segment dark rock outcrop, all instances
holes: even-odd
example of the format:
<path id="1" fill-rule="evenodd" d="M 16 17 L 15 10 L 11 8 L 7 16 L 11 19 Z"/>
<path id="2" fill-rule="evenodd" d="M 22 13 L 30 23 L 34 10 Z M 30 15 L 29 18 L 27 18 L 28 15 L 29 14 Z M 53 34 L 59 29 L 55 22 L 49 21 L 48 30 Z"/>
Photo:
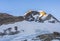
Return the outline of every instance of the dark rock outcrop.
<path id="1" fill-rule="evenodd" d="M 41 40 L 46 41 L 50 41 L 56 39 L 60 40 L 60 33 L 58 32 L 52 32 L 54 33 L 45 34 L 39 35 L 35 37 L 38 38 Z"/>
<path id="2" fill-rule="evenodd" d="M 25 20 L 24 19 L 24 18 L 25 17 L 21 16 L 16 17 L 18 16 L 13 16 L 6 13 L 0 13 L 0 25 L 5 24 L 16 22 Z"/>

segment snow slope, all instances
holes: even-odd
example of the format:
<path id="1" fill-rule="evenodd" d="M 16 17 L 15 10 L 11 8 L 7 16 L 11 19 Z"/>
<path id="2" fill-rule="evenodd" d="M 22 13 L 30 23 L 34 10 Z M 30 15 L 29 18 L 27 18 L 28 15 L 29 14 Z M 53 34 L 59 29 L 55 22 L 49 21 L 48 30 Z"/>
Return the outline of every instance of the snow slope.
<path id="1" fill-rule="evenodd" d="M 0 41 L 20 41 L 24 39 L 30 39 L 31 39 L 37 35 L 47 33 L 51 33 L 57 31 L 55 32 L 60 32 L 60 23 L 40 23 L 32 21 L 33 22 L 23 21 L 22 22 L 18 22 L 10 24 L 5 24 L 0 26 L 0 32 L 3 32 L 3 30 L 9 28 L 10 26 L 13 30 L 11 31 L 15 31 L 14 28 L 16 26 L 17 26 L 19 31 L 21 31 L 19 34 L 11 35 L 6 35 L 2 37 L 0 37 Z M 23 30 L 25 31 L 23 33 L 22 29 Z M 32 40 L 28 40 L 30 41 Z"/>

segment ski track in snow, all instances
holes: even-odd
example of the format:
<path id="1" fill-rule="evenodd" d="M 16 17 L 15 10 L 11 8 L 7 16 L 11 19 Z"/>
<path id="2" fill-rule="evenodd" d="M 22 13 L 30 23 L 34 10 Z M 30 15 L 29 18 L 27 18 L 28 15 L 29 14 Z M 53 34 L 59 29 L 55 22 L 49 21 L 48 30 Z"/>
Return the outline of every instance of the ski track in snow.
<path id="1" fill-rule="evenodd" d="M 42 34 L 47 33 L 51 33 L 55 31 L 58 32 L 60 32 L 60 23 L 40 23 L 34 22 L 22 21 L 23 22 L 18 22 L 11 24 L 6 24 L 5 26 L 5 24 L 1 26 L 0 27 L 0 32 L 3 32 L 3 30 L 9 28 L 10 26 L 13 30 L 14 32 L 14 26 L 18 26 L 18 30 L 21 31 L 21 33 L 13 35 L 8 35 L 1 37 L 0 36 L 0 41 L 20 41 L 22 39 L 26 39 L 24 38 L 28 39 L 31 39 L 36 36 Z M 24 30 L 24 32 L 23 32 L 20 30 Z"/>

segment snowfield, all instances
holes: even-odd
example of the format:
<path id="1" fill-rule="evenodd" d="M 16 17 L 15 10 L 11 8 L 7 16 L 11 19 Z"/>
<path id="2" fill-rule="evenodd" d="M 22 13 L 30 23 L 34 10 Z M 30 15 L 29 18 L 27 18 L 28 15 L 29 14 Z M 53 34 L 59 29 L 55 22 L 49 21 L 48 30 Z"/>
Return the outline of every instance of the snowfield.
<path id="1" fill-rule="evenodd" d="M 13 32 L 14 30 L 15 32 L 14 27 L 17 26 L 18 27 L 18 31 L 20 31 L 20 33 L 13 35 L 6 35 L 2 37 L 0 35 L 0 41 L 23 41 L 24 39 L 28 39 L 28 41 L 34 41 L 32 40 L 31 39 L 38 35 L 47 33 L 51 33 L 57 31 L 55 32 L 60 32 L 60 23 L 42 23 L 31 21 L 33 22 L 23 21 L 22 22 L 18 22 L 10 24 L 4 24 L 0 26 L 0 32 L 3 32 L 3 30 L 11 27 Z M 52 40 L 55 41 L 59 41 L 57 40 Z M 39 41 L 41 40 L 36 40 Z M 23 32 L 23 30 L 24 30 L 24 31 Z"/>

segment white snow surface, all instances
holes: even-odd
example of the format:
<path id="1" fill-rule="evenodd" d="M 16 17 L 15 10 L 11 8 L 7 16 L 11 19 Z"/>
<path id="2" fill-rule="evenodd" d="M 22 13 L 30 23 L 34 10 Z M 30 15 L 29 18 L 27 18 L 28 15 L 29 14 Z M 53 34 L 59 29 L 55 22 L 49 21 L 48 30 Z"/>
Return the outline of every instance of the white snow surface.
<path id="1" fill-rule="evenodd" d="M 22 22 L 18 22 L 10 24 L 4 24 L 0 26 L 0 32 L 3 32 L 3 30 L 11 27 L 13 32 L 14 30 L 15 32 L 14 27 L 17 26 L 19 31 L 21 31 L 20 33 L 13 35 L 6 35 L 2 37 L 0 37 L 0 41 L 23 41 L 24 39 L 28 39 L 28 41 L 33 41 L 31 39 L 37 35 L 48 33 L 51 33 L 57 31 L 55 32 L 60 32 L 60 23 L 42 23 L 31 21 L 33 22 L 23 21 Z M 23 30 L 25 31 L 23 33 L 22 29 Z M 37 41 L 39 41 L 38 39 Z M 55 41 L 57 41 L 56 39 Z"/>

